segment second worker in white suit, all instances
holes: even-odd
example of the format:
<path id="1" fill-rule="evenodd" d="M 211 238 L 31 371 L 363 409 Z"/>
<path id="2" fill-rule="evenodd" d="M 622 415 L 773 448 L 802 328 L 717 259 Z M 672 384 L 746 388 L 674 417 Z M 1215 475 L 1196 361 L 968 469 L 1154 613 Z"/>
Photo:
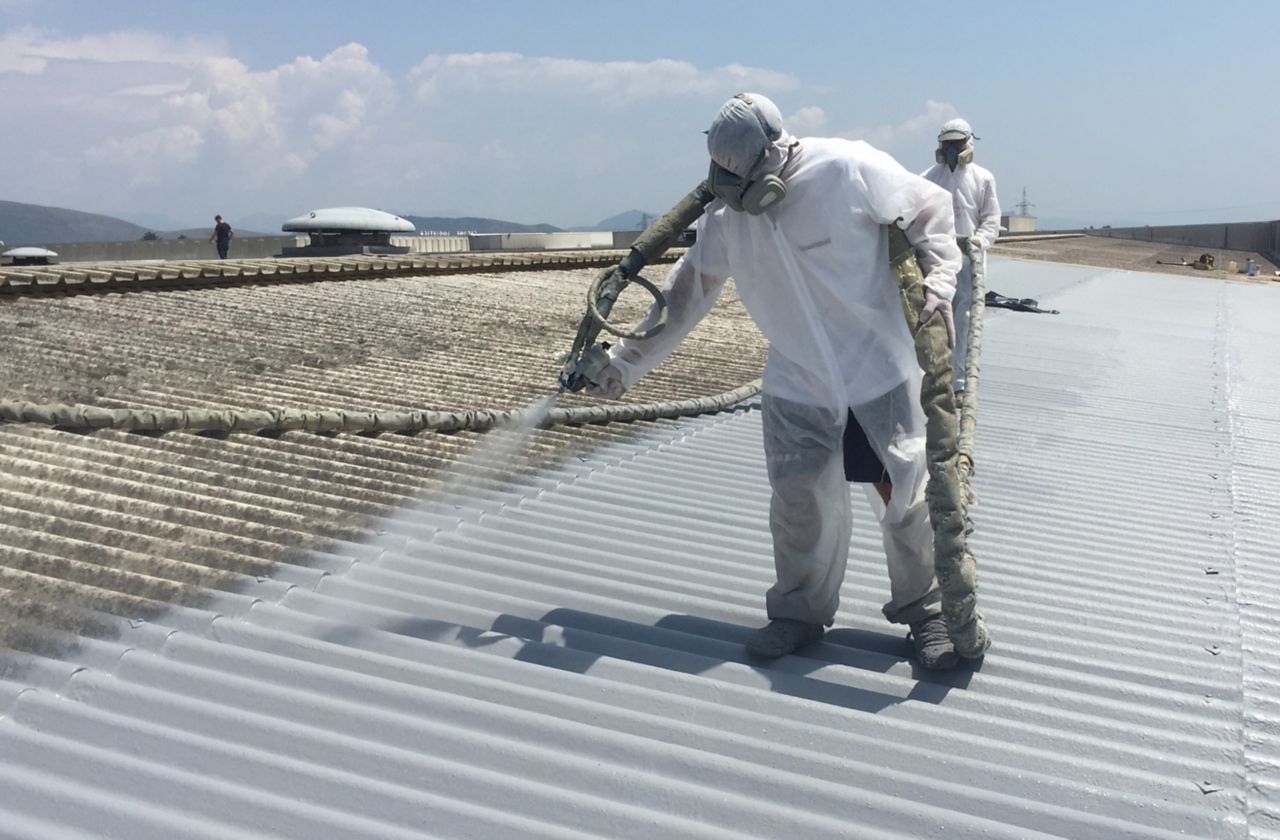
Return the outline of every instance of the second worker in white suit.
<path id="1" fill-rule="evenodd" d="M 833 138 L 795 138 L 785 132 L 777 106 L 759 94 L 741 94 L 726 102 L 706 134 L 712 165 L 707 183 L 716 197 L 698 223 L 696 242 L 671 270 L 664 287 L 669 307 L 668 326 L 653 338 L 621 341 L 590 388 L 593 394 L 616 397 L 665 358 L 712 307 L 727 279 L 733 277 L 744 305 L 771 345 L 763 377 L 762 417 L 765 457 L 772 491 L 770 515 L 776 582 L 765 595 L 769 624 L 751 636 L 746 648 L 755 655 L 776 658 L 820 637 L 835 619 L 851 536 L 850 481 L 863 483 L 881 525 L 892 596 L 882 612 L 892 622 L 908 625 L 918 662 L 929 668 L 952 668 L 958 658 L 943 621 L 933 555 L 933 531 L 926 502 L 925 423 L 920 404 L 921 373 L 889 259 L 887 225 L 899 224 L 916 251 L 925 275 L 924 319 L 938 315 L 950 326 L 950 299 L 960 260 L 948 194 L 866 143 Z"/>
<path id="2" fill-rule="evenodd" d="M 969 124 L 964 119 L 953 119 L 944 124 L 938 136 L 938 147 L 935 153 L 936 164 L 923 173 L 923 177 L 947 190 L 952 196 L 956 232 L 964 257 L 963 266 L 956 279 L 956 289 L 953 305 L 956 333 L 953 363 L 955 373 L 954 386 L 958 392 L 964 388 L 968 342 L 969 316 L 976 281 L 985 280 L 985 253 L 999 236 L 1001 214 L 994 177 L 991 172 L 973 162 L 973 142 L 976 138 Z"/>

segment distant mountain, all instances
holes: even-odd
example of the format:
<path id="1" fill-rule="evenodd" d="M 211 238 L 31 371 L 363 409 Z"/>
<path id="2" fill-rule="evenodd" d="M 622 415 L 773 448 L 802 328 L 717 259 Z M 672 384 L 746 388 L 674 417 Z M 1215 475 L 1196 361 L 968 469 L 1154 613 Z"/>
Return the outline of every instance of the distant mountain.
<path id="1" fill-rule="evenodd" d="M 114 217 L 68 209 L 6 201 L 0 201 L 0 239 L 7 247 L 61 243 L 129 240 L 138 240 L 147 232 L 146 228 Z"/>
<path id="2" fill-rule="evenodd" d="M 156 232 L 167 231 L 178 231 L 189 226 L 193 217 L 188 217 L 180 219 L 166 213 L 147 210 L 137 211 L 119 211 L 111 208 L 107 208 L 101 211 L 103 215 L 120 218 L 141 226 L 147 230 Z"/>
<path id="3" fill-rule="evenodd" d="M 190 239 L 208 239 L 214 230 L 212 222 L 208 227 L 194 228 L 162 232 L 158 232 L 162 239 L 175 239 L 183 237 Z M 271 233 L 264 233 L 257 231 L 249 230 L 233 225 L 233 232 L 236 237 L 277 237 L 290 235 L 281 232 Z"/>
<path id="4" fill-rule="evenodd" d="M 564 229 L 545 224 L 528 225 L 508 221 L 476 217 L 452 217 L 420 216 L 398 213 L 400 217 L 414 224 L 417 230 L 422 233 L 440 233 L 450 235 L 466 233 L 519 233 L 528 232 L 549 233 L 560 232 Z"/>
<path id="5" fill-rule="evenodd" d="M 598 221 L 595 226 L 583 229 L 598 231 L 620 231 L 643 230 L 656 218 L 656 214 L 637 210 L 632 210 Z"/>
<path id="6" fill-rule="evenodd" d="M 0 201 L 0 239 L 7 248 L 25 245 L 41 245 L 88 242 L 106 242 L 140 240 L 148 233 L 154 233 L 159 239 L 176 239 L 183 235 L 189 239 L 209 238 L 213 228 L 212 220 L 207 227 L 167 230 L 143 226 L 115 217 L 62 208 L 5 201 Z M 243 237 L 278 236 L 283 234 L 265 234 L 235 226 L 235 235 Z"/>
<path id="7" fill-rule="evenodd" d="M 212 221 L 208 226 L 167 231 L 146 227 L 115 217 L 62 208 L 6 201 L 0 201 L 0 239 L 8 247 L 65 243 L 139 240 L 150 231 L 163 239 L 174 239 L 183 236 L 190 239 L 207 238 L 212 230 Z M 419 232 L 455 235 L 462 233 L 556 233 L 565 229 L 546 224 L 527 224 L 482 217 L 456 217 L 422 216 L 400 213 L 401 217 L 413 223 Z M 278 228 L 285 218 L 276 219 L 268 214 L 259 213 L 227 218 L 238 236 L 281 236 Z M 574 229 L 585 231 L 639 230 L 655 216 L 637 211 L 630 211 L 601 221 L 594 227 Z"/>
<path id="8" fill-rule="evenodd" d="M 298 212 L 279 213 L 259 212 L 229 215 L 225 213 L 226 219 L 238 232 L 242 228 L 246 230 L 270 231 L 273 236 L 284 235 L 280 228 L 288 219 L 304 214 Z"/>

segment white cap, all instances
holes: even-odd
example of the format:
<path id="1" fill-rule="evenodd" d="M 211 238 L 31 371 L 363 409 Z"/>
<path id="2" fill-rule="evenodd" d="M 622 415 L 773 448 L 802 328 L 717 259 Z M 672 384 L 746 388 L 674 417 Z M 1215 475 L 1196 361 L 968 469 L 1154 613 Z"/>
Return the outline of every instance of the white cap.
<path id="1" fill-rule="evenodd" d="M 955 140 L 961 140 L 976 139 L 974 135 L 973 131 L 968 122 L 960 118 L 956 118 L 946 122 L 942 127 L 938 137 L 939 142 Z"/>

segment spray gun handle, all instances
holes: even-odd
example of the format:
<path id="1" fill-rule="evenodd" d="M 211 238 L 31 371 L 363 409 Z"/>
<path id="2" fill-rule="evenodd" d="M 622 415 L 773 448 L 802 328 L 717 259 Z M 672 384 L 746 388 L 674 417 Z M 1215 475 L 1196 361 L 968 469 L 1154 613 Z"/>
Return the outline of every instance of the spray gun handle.
<path id="1" fill-rule="evenodd" d="M 610 346 L 606 341 L 594 345 L 583 353 L 577 365 L 577 373 L 585 382 L 595 383 L 599 375 L 611 362 L 608 350 Z"/>
<path id="2" fill-rule="evenodd" d="M 577 392 L 596 382 L 601 372 L 612 363 L 608 350 L 610 346 L 606 341 L 592 346 L 579 354 L 571 354 L 559 377 L 560 391 Z"/>

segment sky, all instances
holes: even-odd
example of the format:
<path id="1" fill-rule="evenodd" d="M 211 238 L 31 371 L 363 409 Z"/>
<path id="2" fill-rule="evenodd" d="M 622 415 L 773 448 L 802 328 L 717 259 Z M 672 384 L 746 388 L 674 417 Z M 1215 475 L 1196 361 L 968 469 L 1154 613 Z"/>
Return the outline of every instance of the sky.
<path id="1" fill-rule="evenodd" d="M 995 174 L 1006 209 L 1026 195 L 1043 226 L 1159 224 L 1280 219 L 1280 106 L 1275 57 L 1280 5 L 1273 0 L 948 3 L 829 2 L 538 0 L 473 2 L 285 0 L 166 0 L 0 0 L 0 199 L 102 212 L 166 230 L 205 225 L 215 212 L 260 231 L 318 207 L 362 205 L 404 214 L 488 217 L 575 229 L 628 210 L 664 212 L 707 175 L 704 131 L 723 102 L 740 90 L 765 94 L 777 103 L 792 134 L 867 140 L 915 172 L 930 166 L 940 124 L 955 115 L 969 119 L 978 136 L 975 159 Z"/>

